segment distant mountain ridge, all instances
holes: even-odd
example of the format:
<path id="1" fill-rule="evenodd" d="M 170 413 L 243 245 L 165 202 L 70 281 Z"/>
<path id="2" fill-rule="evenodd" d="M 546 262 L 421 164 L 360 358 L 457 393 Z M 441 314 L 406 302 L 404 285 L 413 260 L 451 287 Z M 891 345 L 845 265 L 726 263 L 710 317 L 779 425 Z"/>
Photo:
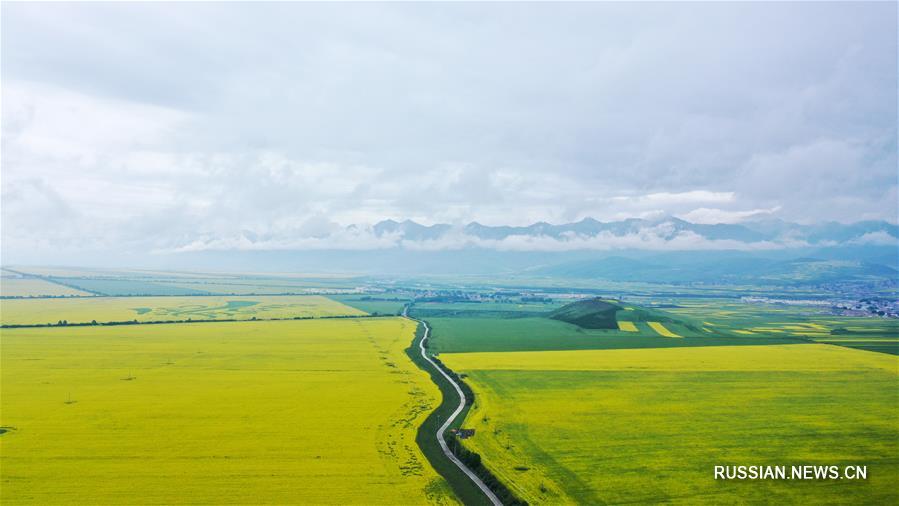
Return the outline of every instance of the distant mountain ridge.
<path id="1" fill-rule="evenodd" d="M 401 250 L 415 255 L 416 263 L 427 257 L 434 261 L 430 268 L 485 271 L 493 269 L 526 276 L 620 281 L 624 282 L 645 281 L 676 283 L 758 283 L 784 285 L 854 282 L 894 286 L 899 279 L 899 226 L 883 221 L 865 221 L 849 224 L 832 222 L 806 225 L 777 220 L 749 221 L 737 224 L 696 224 L 674 217 L 655 219 L 629 219 L 605 223 L 591 218 L 557 225 L 541 222 L 526 226 L 489 226 L 474 222 L 463 225 L 438 224 L 427 226 L 408 220 L 403 221 L 385 220 L 370 228 L 378 238 L 387 238 Z"/>
<path id="2" fill-rule="evenodd" d="M 684 235 L 701 238 L 711 241 L 733 241 L 746 244 L 767 242 L 786 245 L 821 246 L 831 246 L 843 244 L 899 244 L 899 226 L 883 221 L 864 221 L 848 224 L 833 222 L 811 225 L 796 224 L 780 220 L 749 221 L 737 224 L 699 224 L 673 217 L 666 217 L 653 220 L 634 218 L 610 222 L 602 222 L 588 217 L 576 222 L 554 225 L 543 221 L 526 226 L 491 226 L 473 222 L 460 227 L 447 224 L 422 225 L 411 220 L 398 221 L 388 220 L 379 222 L 371 228 L 377 237 L 392 235 L 408 241 L 435 241 L 453 234 L 488 241 L 500 241 L 515 237 L 542 237 L 565 241 L 588 238 L 617 238 L 650 234 L 662 240 L 671 240 Z"/>
<path id="3" fill-rule="evenodd" d="M 264 264 L 270 268 L 363 273 L 378 275 L 482 275 L 533 278 L 715 284 L 814 285 L 848 283 L 895 291 L 899 285 L 899 226 L 883 221 L 805 225 L 770 219 L 728 224 L 700 224 L 669 216 L 652 219 L 632 219 L 604 222 L 589 218 L 570 223 L 555 224 L 540 222 L 525 226 L 485 225 L 480 223 L 424 225 L 411 220 L 385 220 L 372 225 L 331 226 L 329 230 L 319 229 L 314 237 L 286 234 L 279 236 L 245 234 L 236 240 L 196 244 L 179 251 L 178 260 L 188 267 L 216 265 L 231 268 Z"/>

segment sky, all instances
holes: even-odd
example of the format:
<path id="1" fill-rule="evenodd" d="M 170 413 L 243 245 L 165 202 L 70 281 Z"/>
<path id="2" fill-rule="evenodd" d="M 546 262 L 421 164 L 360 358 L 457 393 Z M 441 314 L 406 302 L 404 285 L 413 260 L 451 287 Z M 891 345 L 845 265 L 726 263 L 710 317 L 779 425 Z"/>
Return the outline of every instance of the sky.
<path id="1" fill-rule="evenodd" d="M 779 219 L 802 223 L 897 219 L 897 3 L 574 3 L 570 4 L 304 3 L 23 4 L 2 3 L 2 247 L 4 263 L 34 260 L 59 263 L 82 255 L 243 248 L 248 241 L 302 249 L 311 242 L 365 247 L 370 237 L 357 231 L 386 218 L 424 223 L 511 225 L 674 216 L 696 223 L 738 223 L 746 220 Z"/>

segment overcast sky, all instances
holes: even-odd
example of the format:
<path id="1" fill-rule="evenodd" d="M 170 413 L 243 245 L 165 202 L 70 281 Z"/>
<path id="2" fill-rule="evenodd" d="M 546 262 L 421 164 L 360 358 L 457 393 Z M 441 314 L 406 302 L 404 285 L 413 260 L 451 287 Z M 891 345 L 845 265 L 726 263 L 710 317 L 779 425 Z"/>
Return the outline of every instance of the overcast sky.
<path id="1" fill-rule="evenodd" d="M 369 224 L 386 218 L 453 223 L 518 224 L 673 215 L 704 224 L 770 217 L 803 222 L 897 219 L 897 3 L 449 4 L 18 4 L 2 3 L 2 236 L 5 261 L 23 261 L 36 251 L 64 256 L 73 251 L 162 250 L 249 234 L 286 239 L 327 235 L 350 223 Z"/>

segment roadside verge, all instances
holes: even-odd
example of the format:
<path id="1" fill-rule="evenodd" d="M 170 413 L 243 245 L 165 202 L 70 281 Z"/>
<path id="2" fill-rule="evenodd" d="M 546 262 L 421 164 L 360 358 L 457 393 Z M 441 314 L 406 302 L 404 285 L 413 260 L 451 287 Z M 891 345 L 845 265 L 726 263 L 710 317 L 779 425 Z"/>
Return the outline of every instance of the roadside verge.
<path id="1" fill-rule="evenodd" d="M 461 502 L 467 505 L 517 505 L 528 504 L 519 499 L 482 465 L 479 455 L 460 446 L 453 435 L 447 443 L 440 437 L 451 428 L 459 428 L 467 413 L 473 398 L 471 391 L 453 372 L 446 369 L 438 370 L 442 365 L 436 358 L 425 358 L 429 328 L 426 322 L 409 317 L 404 310 L 404 316 L 419 323 L 413 344 L 405 352 L 416 365 L 428 372 L 443 394 L 441 404 L 428 416 L 419 428 L 416 437 L 417 443 L 435 470 L 445 478 Z M 446 422 L 455 415 L 452 422 Z"/>

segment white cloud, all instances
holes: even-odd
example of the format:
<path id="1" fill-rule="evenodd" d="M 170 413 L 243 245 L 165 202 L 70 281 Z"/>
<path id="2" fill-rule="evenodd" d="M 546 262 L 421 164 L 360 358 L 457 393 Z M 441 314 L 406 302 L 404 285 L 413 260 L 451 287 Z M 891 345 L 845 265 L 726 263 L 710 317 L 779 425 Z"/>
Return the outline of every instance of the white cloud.
<path id="1" fill-rule="evenodd" d="M 760 241 L 748 242 L 733 240 L 708 239 L 692 231 L 677 231 L 670 222 L 664 222 L 624 234 L 604 232 L 594 235 L 586 235 L 571 233 L 558 237 L 543 235 L 514 234 L 500 239 L 487 239 L 467 234 L 461 227 L 455 227 L 436 239 L 407 239 L 400 233 L 376 235 L 371 227 L 353 227 L 334 229 L 329 234 L 314 237 L 304 236 L 277 236 L 264 238 L 250 237 L 245 233 L 223 238 L 202 238 L 178 247 L 156 250 L 156 254 L 211 251 L 346 250 L 371 250 L 400 248 L 415 251 L 450 251 L 471 248 L 480 248 L 500 251 L 559 252 L 591 250 L 602 251 L 629 249 L 652 250 L 724 250 L 759 251 L 808 246 L 802 241 Z"/>
<path id="2" fill-rule="evenodd" d="M 868 245 L 899 246 L 899 239 L 896 237 L 884 231 L 876 231 L 867 233 L 858 238 L 852 240 L 849 242 L 853 244 Z"/>
<path id="3" fill-rule="evenodd" d="M 896 222 L 896 4 L 568 4 L 562 7 L 540 4 L 12 4 L 4 6 L 2 45 L 2 245 L 7 262 L 40 248 L 64 261 L 72 251 L 105 250 L 110 254 L 186 248 L 317 248 L 332 242 L 384 247 L 383 238 L 339 237 L 338 227 L 390 218 L 461 224 L 474 220 L 495 225 L 674 216 L 704 223 L 732 223 L 763 214 L 794 221 L 881 219 Z M 508 239 L 495 248 L 553 248 L 625 243 L 651 248 L 703 243 L 694 237 L 661 243 L 652 234 L 627 238 L 572 239 L 561 245 L 528 238 Z"/>
<path id="4" fill-rule="evenodd" d="M 729 203 L 734 201 L 735 197 L 735 192 L 717 192 L 702 190 L 694 190 L 690 191 L 675 193 L 667 192 L 663 192 L 634 196 L 618 196 L 613 198 L 614 201 L 641 204 L 647 204 L 653 206 L 667 206 L 675 204 L 718 203 Z"/>
<path id="5" fill-rule="evenodd" d="M 702 224 L 715 224 L 720 223 L 729 224 L 738 223 L 745 220 L 763 215 L 769 215 L 775 213 L 780 210 L 780 206 L 776 206 L 771 208 L 732 211 L 712 208 L 697 208 L 678 216 L 680 218 L 693 223 Z"/>

